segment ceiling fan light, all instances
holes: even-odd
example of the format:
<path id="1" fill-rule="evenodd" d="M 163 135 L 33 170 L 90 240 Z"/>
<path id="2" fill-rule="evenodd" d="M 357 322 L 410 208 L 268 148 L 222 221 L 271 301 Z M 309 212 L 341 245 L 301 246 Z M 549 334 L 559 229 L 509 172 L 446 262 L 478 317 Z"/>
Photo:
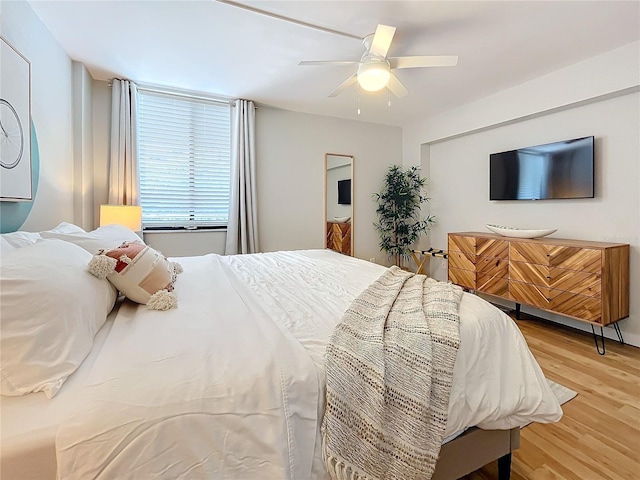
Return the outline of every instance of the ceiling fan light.
<path id="1" fill-rule="evenodd" d="M 386 86 L 390 77 L 390 71 L 388 63 L 384 62 L 373 62 L 369 63 L 363 63 L 359 66 L 357 74 L 357 79 L 360 86 L 363 90 L 374 92 L 380 90 Z"/>

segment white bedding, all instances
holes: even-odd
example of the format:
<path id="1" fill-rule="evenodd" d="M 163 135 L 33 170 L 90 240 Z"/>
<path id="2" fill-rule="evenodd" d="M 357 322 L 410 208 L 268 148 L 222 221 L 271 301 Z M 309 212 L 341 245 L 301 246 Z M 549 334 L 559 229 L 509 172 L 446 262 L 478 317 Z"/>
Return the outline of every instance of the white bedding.
<path id="1" fill-rule="evenodd" d="M 69 411 L 75 412 L 61 423 L 56 442 L 59 479 L 166 478 L 292 479 L 323 478 L 318 430 L 323 406 L 323 354 L 329 336 L 351 301 L 383 272 L 383 267 L 325 250 L 316 250 L 223 257 L 216 255 L 178 258 L 184 269 L 176 285 L 179 309 L 164 312 L 150 311 L 143 306 L 123 305 L 83 387 L 77 391 Z M 505 429 L 535 421 L 549 422 L 560 419 L 561 409 L 513 321 L 482 299 L 465 293 L 461 306 L 461 346 L 455 368 L 446 436 L 468 426 Z"/>
<path id="2" fill-rule="evenodd" d="M 116 307 L 96 335 L 91 352 L 76 371 L 69 377 L 58 394 L 52 399 L 48 399 L 43 391 L 21 396 L 0 396 L 1 425 L 0 430 L 0 472 L 3 479 L 30 480 L 53 480 L 56 476 L 55 436 L 61 420 L 69 414 L 70 402 L 89 374 L 96 359 L 99 354 L 112 326 L 117 311 Z"/>

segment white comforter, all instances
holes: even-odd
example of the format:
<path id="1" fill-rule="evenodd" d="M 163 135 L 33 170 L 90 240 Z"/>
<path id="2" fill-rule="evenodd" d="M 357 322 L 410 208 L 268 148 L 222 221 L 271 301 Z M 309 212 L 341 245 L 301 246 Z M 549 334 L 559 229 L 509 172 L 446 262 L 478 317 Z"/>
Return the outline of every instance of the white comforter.
<path id="1" fill-rule="evenodd" d="M 323 354 L 331 332 L 353 299 L 382 273 L 383 267 L 325 250 L 313 250 L 224 257 L 216 255 L 178 258 L 184 269 L 176 284 L 179 308 L 164 312 L 152 311 L 143 306 L 123 305 L 82 392 L 75 400 L 74 415 L 62 422 L 56 441 L 59 479 L 151 479 L 202 478 L 299 480 L 324 477 L 318 432 L 323 408 Z M 560 419 L 561 410 L 515 324 L 502 312 L 477 297 L 465 293 L 461 306 L 461 345 L 454 371 L 447 435 L 474 424 L 484 428 L 509 428 L 534 421 L 549 422 Z"/>

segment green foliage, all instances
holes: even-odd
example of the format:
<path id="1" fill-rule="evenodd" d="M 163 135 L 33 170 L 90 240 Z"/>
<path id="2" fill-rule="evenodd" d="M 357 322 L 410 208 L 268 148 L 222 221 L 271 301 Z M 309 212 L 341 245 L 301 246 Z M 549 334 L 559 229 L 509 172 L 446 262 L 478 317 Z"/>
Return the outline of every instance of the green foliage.
<path id="1" fill-rule="evenodd" d="M 411 247 L 419 238 L 421 234 L 427 233 L 434 221 L 434 216 L 430 215 L 425 218 L 421 218 L 421 205 L 429 200 L 424 191 L 427 179 L 420 177 L 419 167 L 414 166 L 405 171 L 399 165 L 392 165 L 386 175 L 384 186 L 380 193 L 375 193 L 374 197 L 378 203 L 377 211 L 378 221 L 374 225 L 380 236 L 380 248 L 387 253 L 389 258 L 394 258 L 396 264 L 400 265 L 401 259 L 410 257 Z"/>

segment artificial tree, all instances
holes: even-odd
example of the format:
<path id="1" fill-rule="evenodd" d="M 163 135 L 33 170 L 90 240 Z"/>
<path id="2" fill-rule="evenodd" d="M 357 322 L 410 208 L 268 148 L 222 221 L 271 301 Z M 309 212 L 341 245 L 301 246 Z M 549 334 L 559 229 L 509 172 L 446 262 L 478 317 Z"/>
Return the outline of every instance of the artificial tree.
<path id="1" fill-rule="evenodd" d="M 421 177 L 419 167 L 413 166 L 405 171 L 400 165 L 392 165 L 385 176 L 384 187 L 380 193 L 375 193 L 374 197 L 378 203 L 377 211 L 378 221 L 374 225 L 380 236 L 380 248 L 387 253 L 389 259 L 393 258 L 395 265 L 402 267 L 402 259 L 409 259 L 411 252 L 411 247 L 419 238 L 421 234 L 427 233 L 434 221 L 433 215 L 422 218 L 421 205 L 429 200 L 424 191 L 426 179 Z"/>

